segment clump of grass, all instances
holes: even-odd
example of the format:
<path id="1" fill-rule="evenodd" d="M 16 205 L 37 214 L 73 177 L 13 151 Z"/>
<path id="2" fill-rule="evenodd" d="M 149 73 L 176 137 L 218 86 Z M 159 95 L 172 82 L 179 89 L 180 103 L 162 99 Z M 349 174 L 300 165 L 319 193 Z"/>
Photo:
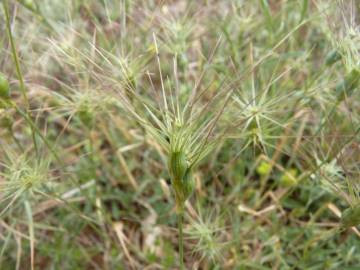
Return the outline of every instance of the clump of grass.
<path id="1" fill-rule="evenodd" d="M 326 185 L 336 194 L 348 203 L 349 207 L 345 209 L 342 213 L 341 218 L 341 224 L 343 228 L 348 228 L 360 225 L 360 187 L 357 179 L 358 175 L 353 176 L 349 175 L 346 175 L 344 171 L 340 167 L 336 165 L 336 161 L 334 160 L 330 163 L 325 164 L 322 168 L 323 173 L 322 174 L 326 181 Z"/>
<path id="2" fill-rule="evenodd" d="M 15 208 L 14 205 L 19 198 L 29 199 L 31 195 L 43 193 L 42 188 L 49 180 L 50 175 L 49 172 L 50 161 L 44 158 L 39 160 L 30 157 L 25 153 L 21 155 L 12 154 L 8 149 L 8 162 L 1 165 L 3 172 L 0 173 L 4 180 L 0 184 L 0 191 L 4 194 L 0 202 L 5 205 L 0 213 L 0 217 L 11 207 Z"/>
<path id="3" fill-rule="evenodd" d="M 173 19 L 170 14 L 169 18 L 162 18 L 161 23 L 163 26 L 164 32 L 161 37 L 161 44 L 163 47 L 164 51 L 176 56 L 179 68 L 182 72 L 187 72 L 188 65 L 190 60 L 187 54 L 189 48 L 190 48 L 193 35 L 194 35 L 194 29 L 196 28 L 196 24 L 194 20 L 187 15 L 183 17 L 179 18 L 174 17 Z"/>
<path id="4" fill-rule="evenodd" d="M 342 153 L 349 151 L 347 143 L 336 156 L 334 159 L 324 158 L 321 161 L 317 156 L 316 161 L 318 167 L 317 174 L 320 179 L 323 186 L 327 191 L 332 193 L 343 200 L 349 207 L 342 212 L 341 219 L 341 227 L 346 229 L 360 224 L 360 214 L 359 210 L 360 202 L 360 187 L 358 179 L 359 175 L 359 171 L 357 167 L 357 162 L 354 163 L 351 161 L 352 157 L 344 158 Z M 312 175 L 312 179 L 317 176 Z M 354 151 L 353 155 L 357 155 Z"/>
<path id="5" fill-rule="evenodd" d="M 358 97 L 359 39 L 355 1 L 246 1 L 162 1 L 80 1 L 19 0 L 1 2 L 9 4 L 0 20 L 0 70 L 4 73 L 0 117 L 0 190 L 1 210 L 7 208 L 0 218 L 1 233 L 0 268 L 18 269 L 31 268 L 92 269 L 131 269 L 158 268 L 171 269 L 188 266 L 198 269 L 325 269 L 355 267 L 359 264 L 357 235 L 350 231 L 341 235 L 332 233 L 359 224 L 358 167 L 359 102 Z M 179 252 L 174 246 L 171 230 L 158 224 L 172 224 L 172 208 L 178 214 L 179 236 Z M 216 208 L 213 214 L 198 217 L 192 203 L 195 190 L 197 202 L 204 208 Z M 332 203 L 344 210 L 339 224 L 327 210 Z M 326 185 L 327 193 L 307 178 L 311 174 Z M 214 54 L 210 52 L 220 34 L 224 40 Z M 222 135 L 233 128 L 232 140 L 222 140 Z M 159 48 L 151 35 L 154 31 L 159 39 Z M 162 178 L 169 178 L 173 196 L 169 196 L 168 181 Z M 47 149 L 54 155 L 48 158 Z"/>
<path id="6" fill-rule="evenodd" d="M 74 116 L 78 118 L 86 127 L 91 128 L 94 126 L 96 118 L 103 114 L 109 113 L 112 107 L 116 104 L 116 100 L 111 96 L 105 95 L 97 90 L 91 89 L 86 89 L 80 92 L 72 88 L 67 93 L 62 95 L 58 94 L 52 97 L 56 105 L 55 110 L 59 115 L 59 117 L 69 117 L 69 119 L 73 118 Z"/>
<path id="7" fill-rule="evenodd" d="M 223 259 L 222 252 L 227 243 L 223 241 L 225 229 L 220 226 L 221 220 L 220 216 L 215 216 L 214 214 L 210 214 L 206 216 L 199 215 L 197 218 L 190 220 L 190 224 L 187 230 L 188 238 L 191 240 L 195 241 L 193 252 L 200 254 L 201 260 L 205 259 L 209 259 L 214 262 Z"/>

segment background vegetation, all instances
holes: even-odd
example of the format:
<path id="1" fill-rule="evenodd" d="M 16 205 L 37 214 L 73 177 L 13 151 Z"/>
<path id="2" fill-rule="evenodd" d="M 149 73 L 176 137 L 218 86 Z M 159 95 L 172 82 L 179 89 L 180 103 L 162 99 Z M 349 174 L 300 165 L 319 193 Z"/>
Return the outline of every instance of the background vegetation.
<path id="1" fill-rule="evenodd" d="M 316 0 L 202 1 L 21 0 L 4 2 L 0 12 L 0 70 L 10 85 L 10 96 L 1 93 L 0 128 L 0 269 L 179 269 L 175 206 L 163 143 L 169 140 L 166 133 L 156 137 L 148 126 L 154 119 L 151 112 L 165 122 L 167 113 L 162 98 L 162 83 L 170 106 L 175 95 L 181 105 L 196 95 L 195 111 L 205 108 L 204 120 L 216 124 L 209 134 L 209 139 L 217 139 L 208 154 L 194 171 L 195 189 L 185 208 L 184 224 L 185 244 L 185 265 L 190 269 L 360 269 L 360 234 L 355 227 L 340 225 L 341 211 L 359 204 L 360 157 L 359 30 L 359 1 Z M 190 121 L 201 123 L 196 114 Z"/>

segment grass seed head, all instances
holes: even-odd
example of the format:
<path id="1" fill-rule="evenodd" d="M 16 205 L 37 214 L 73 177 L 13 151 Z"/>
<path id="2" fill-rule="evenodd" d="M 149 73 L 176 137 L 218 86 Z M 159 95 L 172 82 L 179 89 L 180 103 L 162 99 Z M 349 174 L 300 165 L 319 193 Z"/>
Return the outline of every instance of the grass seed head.
<path id="1" fill-rule="evenodd" d="M 27 154 L 23 154 L 19 155 L 9 150 L 8 153 L 8 161 L 5 163 L 1 163 L 0 179 L 1 177 L 5 180 L 0 182 L 0 192 L 2 195 L 0 207 L 0 216 L 4 214 L 12 206 L 19 200 L 23 198 L 27 198 L 30 196 L 34 196 L 36 191 L 40 191 L 45 183 L 50 179 L 50 173 L 49 168 L 51 160 L 43 158 L 38 160 L 28 156 Z"/>
<path id="2" fill-rule="evenodd" d="M 194 29 L 194 21 L 187 17 L 182 18 L 174 18 L 163 20 L 162 24 L 164 25 L 164 32 L 163 43 L 165 50 L 174 55 L 180 55 L 184 56 L 184 54 L 190 46 L 191 42 L 191 37 L 193 33 Z"/>
<path id="3" fill-rule="evenodd" d="M 215 219 L 211 213 L 210 215 L 205 217 L 199 216 L 198 219 L 191 219 L 190 225 L 187 231 L 188 238 L 195 241 L 194 252 L 200 255 L 202 259 L 207 258 L 211 259 L 213 261 L 222 260 L 222 252 L 224 247 L 226 243 L 223 238 L 224 228 L 220 227 L 220 220 L 217 216 Z"/>
<path id="4" fill-rule="evenodd" d="M 188 162 L 187 162 L 185 153 L 182 151 L 178 151 L 180 152 L 174 152 L 170 153 L 169 162 L 169 171 L 173 179 L 183 179 L 188 168 Z"/>
<path id="5" fill-rule="evenodd" d="M 185 153 L 182 150 L 177 152 L 171 152 L 169 158 L 168 169 L 172 178 L 172 184 L 175 192 L 177 209 L 178 211 L 182 211 L 182 207 L 187 198 L 191 195 L 193 187 L 193 181 L 191 169 L 188 164 Z"/>
<path id="6" fill-rule="evenodd" d="M 77 113 L 81 122 L 86 126 L 88 127 L 92 127 L 94 125 L 95 117 L 95 116 L 90 106 L 86 103 L 81 103 L 78 108 L 77 111 Z"/>

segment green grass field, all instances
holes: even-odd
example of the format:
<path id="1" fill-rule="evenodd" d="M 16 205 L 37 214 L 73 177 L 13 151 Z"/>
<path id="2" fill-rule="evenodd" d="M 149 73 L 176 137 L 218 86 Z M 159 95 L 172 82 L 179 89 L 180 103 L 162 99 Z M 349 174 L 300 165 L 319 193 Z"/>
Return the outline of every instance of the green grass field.
<path id="1" fill-rule="evenodd" d="M 360 2 L 356 0 L 203 0 L 199 1 L 81 0 L 1 0 L 0 13 L 0 269 L 32 270 L 39 269 L 102 269 L 106 270 L 161 269 L 259 269 L 360 270 L 360 96 Z"/>

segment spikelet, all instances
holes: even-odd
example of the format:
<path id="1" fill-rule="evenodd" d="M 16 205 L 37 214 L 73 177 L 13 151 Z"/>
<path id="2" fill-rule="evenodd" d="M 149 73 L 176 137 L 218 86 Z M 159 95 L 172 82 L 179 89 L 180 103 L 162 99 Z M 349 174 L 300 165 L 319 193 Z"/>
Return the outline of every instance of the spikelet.
<path id="1" fill-rule="evenodd" d="M 172 185 L 174 190 L 176 202 L 176 208 L 178 212 L 182 212 L 184 203 L 188 199 L 191 194 L 193 190 L 194 185 L 194 181 L 192 175 L 192 170 L 187 161 L 184 151 L 178 151 L 170 153 L 168 164 L 168 169 L 170 173 L 172 180 Z"/>

